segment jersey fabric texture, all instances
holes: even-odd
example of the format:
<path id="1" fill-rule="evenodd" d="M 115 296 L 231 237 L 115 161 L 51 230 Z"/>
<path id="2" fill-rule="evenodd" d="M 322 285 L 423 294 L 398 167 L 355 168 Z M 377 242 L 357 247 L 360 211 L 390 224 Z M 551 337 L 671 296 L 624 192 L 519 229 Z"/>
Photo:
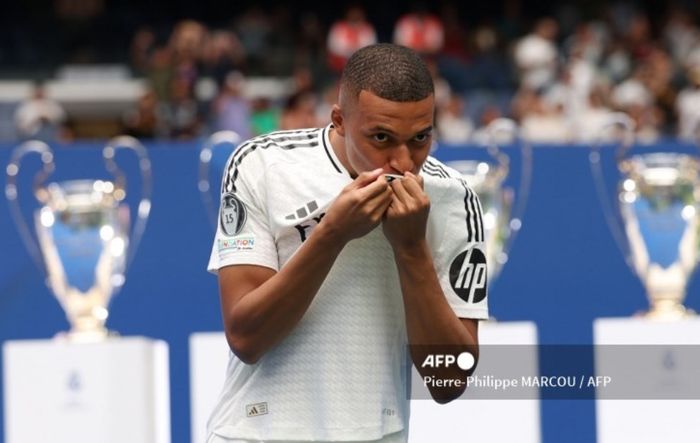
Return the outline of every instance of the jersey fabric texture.
<path id="1" fill-rule="evenodd" d="M 349 242 L 341 252 L 304 316 L 291 333 L 253 365 L 244 364 L 231 353 L 225 385 L 208 424 L 208 433 L 228 438 L 260 440 L 319 440 L 356 441 L 377 440 L 408 427 L 411 361 L 407 351 L 407 339 L 402 294 L 391 247 L 379 226 L 367 235 Z M 229 159 L 223 178 L 220 220 L 207 270 L 213 273 L 225 266 L 241 264 L 263 266 L 278 271 L 313 232 L 332 202 L 352 179 L 337 158 L 329 141 L 331 127 L 277 132 L 254 138 L 240 145 Z M 479 200 L 456 171 L 429 157 L 421 171 L 431 206 L 426 233 L 439 279 L 447 301 L 459 318 L 488 318 L 483 227 Z"/>

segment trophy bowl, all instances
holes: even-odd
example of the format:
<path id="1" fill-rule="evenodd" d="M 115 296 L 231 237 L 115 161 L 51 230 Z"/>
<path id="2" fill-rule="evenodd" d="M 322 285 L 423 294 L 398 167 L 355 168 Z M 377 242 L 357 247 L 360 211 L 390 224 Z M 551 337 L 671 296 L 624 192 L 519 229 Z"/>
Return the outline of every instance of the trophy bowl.
<path id="1" fill-rule="evenodd" d="M 490 282 L 495 280 L 508 260 L 508 254 L 515 238 L 522 225 L 522 217 L 526 205 L 531 175 L 531 149 L 529 145 L 521 143 L 522 159 L 518 192 L 506 184 L 510 173 L 510 158 L 499 149 L 499 142 L 504 140 L 518 140 L 518 128 L 515 122 L 509 119 L 500 118 L 493 121 L 487 128 L 488 139 L 487 152 L 490 159 L 466 159 L 447 161 L 445 164 L 457 170 L 479 197 L 482 206 L 487 265 Z"/>
<path id="2" fill-rule="evenodd" d="M 236 132 L 228 130 L 225 130 L 216 132 L 208 137 L 200 150 L 199 159 L 199 169 L 198 188 L 209 219 L 212 226 L 216 229 L 218 217 L 218 202 L 220 201 L 219 188 L 211 185 L 210 169 L 213 161 L 215 153 L 225 146 L 229 148 L 228 154 L 234 151 L 242 140 Z M 223 170 L 214 175 L 220 180 L 223 174 Z M 212 190 L 216 190 L 217 194 L 212 197 Z"/>
<path id="3" fill-rule="evenodd" d="M 606 217 L 615 239 L 632 271 L 638 276 L 646 291 L 650 307 L 643 315 L 651 319 L 666 320 L 680 319 L 695 314 L 683 306 L 687 284 L 700 258 L 700 242 L 698 237 L 700 226 L 700 158 L 685 153 L 654 152 L 631 155 L 626 155 L 632 143 L 634 127 L 632 121 L 626 115 L 616 114 L 601 130 L 614 126 L 621 127 L 628 134 L 616 153 L 617 182 L 615 191 L 609 193 L 605 184 L 599 143 L 595 148 L 590 157 L 593 174 Z"/>
<path id="4" fill-rule="evenodd" d="M 15 221 L 30 252 L 46 276 L 46 282 L 66 314 L 70 327 L 66 337 L 74 341 L 99 341 L 111 334 L 105 327 L 111 299 L 124 284 L 126 270 L 144 230 L 150 209 L 151 167 L 145 149 L 137 140 L 130 137 L 117 137 L 109 142 L 102 152 L 108 169 L 115 176 L 115 180 L 83 179 L 54 182 L 44 185 L 44 181 L 54 170 L 53 152 L 44 142 L 29 141 L 16 148 L 7 169 L 6 193 Z M 40 154 L 44 168 L 34 180 L 34 196 L 41 205 L 33 211 L 34 237 L 19 208 L 16 178 L 19 173 L 22 158 L 29 153 Z M 130 236 L 130 206 L 125 203 L 126 191 L 126 180 L 114 161 L 115 151 L 120 148 L 132 149 L 139 156 L 143 187 L 136 222 Z"/>

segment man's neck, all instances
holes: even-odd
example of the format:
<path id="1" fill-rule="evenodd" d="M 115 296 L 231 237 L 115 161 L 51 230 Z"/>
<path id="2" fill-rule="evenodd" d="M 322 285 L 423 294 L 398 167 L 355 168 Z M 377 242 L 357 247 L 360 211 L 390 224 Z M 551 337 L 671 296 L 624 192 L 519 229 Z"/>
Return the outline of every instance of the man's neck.
<path id="1" fill-rule="evenodd" d="M 339 135 L 335 129 L 331 127 L 329 135 L 329 140 L 332 148 L 336 156 L 340 162 L 343 167 L 350 173 L 351 177 L 355 178 L 357 174 L 350 165 L 348 160 L 343 137 Z"/>

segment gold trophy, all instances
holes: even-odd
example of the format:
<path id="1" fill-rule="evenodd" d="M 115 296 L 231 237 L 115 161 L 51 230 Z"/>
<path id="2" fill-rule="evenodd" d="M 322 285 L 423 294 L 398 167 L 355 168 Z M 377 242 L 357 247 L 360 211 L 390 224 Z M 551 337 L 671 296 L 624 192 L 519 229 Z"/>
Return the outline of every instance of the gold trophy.
<path id="1" fill-rule="evenodd" d="M 70 331 L 65 335 L 71 341 L 100 341 L 110 335 L 105 326 L 109 313 L 109 304 L 112 297 L 124 284 L 126 270 L 145 228 L 150 210 L 151 176 L 151 165 L 145 149 L 136 139 L 126 136 L 111 139 L 103 150 L 103 155 L 108 171 L 114 175 L 114 180 L 81 179 L 43 184 L 55 168 L 53 152 L 45 142 L 27 141 L 15 149 L 7 169 L 6 194 L 12 213 L 21 235 L 30 252 L 46 275 L 47 284 L 64 310 L 70 325 Z M 33 212 L 35 239 L 20 210 L 18 199 L 17 177 L 20 171 L 21 160 L 29 153 L 40 154 L 43 170 L 35 176 L 33 192 L 41 206 Z M 136 219 L 130 236 L 130 207 L 125 201 L 127 188 L 124 175 L 115 162 L 115 152 L 123 148 L 130 149 L 138 155 L 143 187 Z"/>
<path id="2" fill-rule="evenodd" d="M 630 266 L 640 279 L 646 290 L 650 308 L 644 315 L 652 319 L 673 320 L 692 315 L 692 311 L 683 306 L 687 283 L 697 264 L 700 253 L 700 173 L 700 157 L 681 153 L 655 152 L 626 156 L 634 138 L 634 122 L 625 114 L 614 114 L 601 130 L 601 135 L 613 127 L 623 128 L 624 140 L 616 152 L 617 168 L 620 174 L 615 192 L 617 212 L 612 210 L 605 184 L 599 142 L 591 155 L 591 166 L 608 223 Z"/>
<path id="3" fill-rule="evenodd" d="M 531 147 L 523 142 L 521 152 L 522 156 L 517 203 L 515 190 L 505 184 L 510 174 L 510 158 L 499 149 L 499 144 L 505 140 L 516 141 L 518 137 L 518 126 L 512 119 L 499 118 L 490 123 L 487 129 L 488 141 L 487 150 L 490 160 L 461 160 L 447 161 L 446 164 L 460 172 L 467 183 L 478 195 L 482 206 L 486 249 L 487 267 L 490 281 L 495 280 L 508 258 L 508 253 L 515 237 L 522 225 L 521 219 L 527 200 L 531 175 Z"/>
<path id="4" fill-rule="evenodd" d="M 212 197 L 211 192 L 212 187 L 210 183 L 210 166 L 215 152 L 221 147 L 226 146 L 230 148 L 229 152 L 233 152 L 241 141 L 241 137 L 236 132 L 228 130 L 223 130 L 212 134 L 205 142 L 200 150 L 199 161 L 199 172 L 198 187 L 207 212 L 207 215 L 212 225 L 216 228 L 218 219 L 217 215 L 218 209 L 214 202 L 218 202 L 221 194 L 217 193 L 215 198 Z M 216 176 L 221 178 L 223 170 Z M 220 192 L 218 188 L 216 192 Z"/>

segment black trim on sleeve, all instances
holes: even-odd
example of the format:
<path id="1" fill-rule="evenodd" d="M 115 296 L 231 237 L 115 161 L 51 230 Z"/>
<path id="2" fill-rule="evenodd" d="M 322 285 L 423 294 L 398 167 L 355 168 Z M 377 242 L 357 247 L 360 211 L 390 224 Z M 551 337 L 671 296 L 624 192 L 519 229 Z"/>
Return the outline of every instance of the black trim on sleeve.
<path id="1" fill-rule="evenodd" d="M 235 182 L 238 177 L 238 167 L 245 157 L 259 148 L 264 150 L 274 146 L 284 150 L 290 150 L 300 148 L 311 148 L 319 146 L 317 139 L 319 129 L 302 131 L 281 131 L 256 137 L 242 144 L 231 157 L 226 167 L 224 178 L 222 185 L 222 192 L 236 192 Z"/>

